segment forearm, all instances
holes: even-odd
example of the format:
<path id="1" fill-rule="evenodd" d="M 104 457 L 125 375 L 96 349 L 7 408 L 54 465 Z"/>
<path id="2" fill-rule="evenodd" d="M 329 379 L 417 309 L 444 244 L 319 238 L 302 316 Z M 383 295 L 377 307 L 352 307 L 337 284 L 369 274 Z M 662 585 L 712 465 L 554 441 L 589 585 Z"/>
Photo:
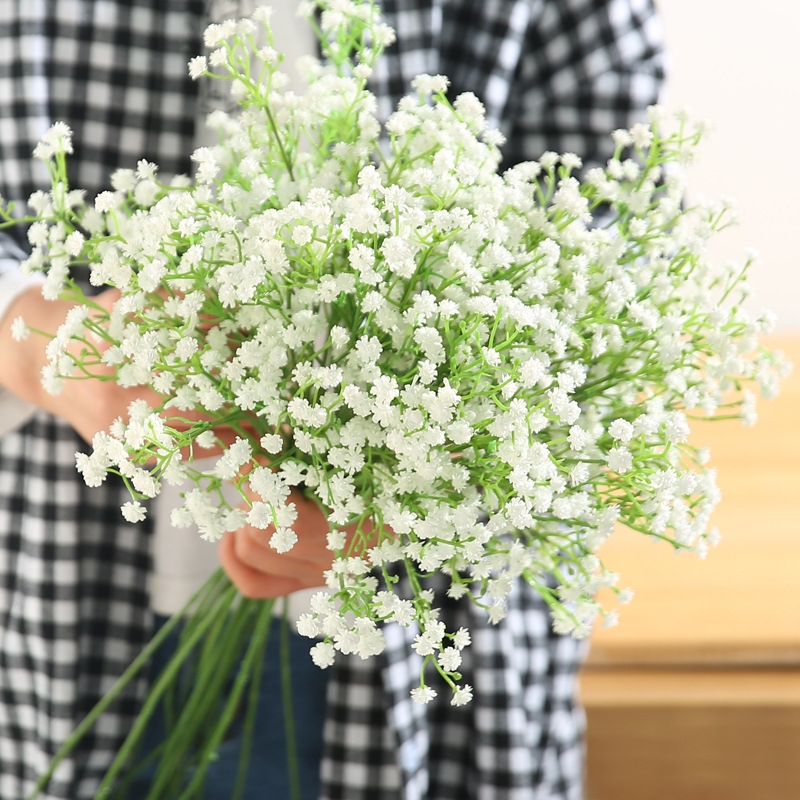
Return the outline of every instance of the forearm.
<path id="1" fill-rule="evenodd" d="M 22 400 L 50 411 L 56 411 L 54 397 L 45 391 L 41 381 L 41 372 L 46 363 L 46 349 L 49 338 L 36 333 L 32 333 L 19 341 L 13 340 L 12 326 L 16 317 L 22 317 L 27 327 L 54 335 L 72 304 L 64 300 L 49 301 L 44 299 L 37 285 L 23 285 L 0 318 L 0 387 L 9 391 Z"/>

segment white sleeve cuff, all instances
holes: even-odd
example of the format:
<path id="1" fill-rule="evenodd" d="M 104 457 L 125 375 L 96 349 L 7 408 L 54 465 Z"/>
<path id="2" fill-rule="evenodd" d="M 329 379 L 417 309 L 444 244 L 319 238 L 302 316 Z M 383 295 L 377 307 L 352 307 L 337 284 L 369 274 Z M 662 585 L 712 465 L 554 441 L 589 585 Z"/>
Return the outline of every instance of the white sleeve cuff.
<path id="1" fill-rule="evenodd" d="M 7 271 L 5 270 L 10 260 L 0 258 L 0 321 L 4 317 L 12 303 L 26 290 L 34 286 L 41 286 L 44 280 L 42 275 L 24 275 L 17 270 Z"/>
<path id="2" fill-rule="evenodd" d="M 0 436 L 20 428 L 28 422 L 34 415 L 36 411 L 35 406 L 22 400 L 7 390 L 0 389 Z"/>

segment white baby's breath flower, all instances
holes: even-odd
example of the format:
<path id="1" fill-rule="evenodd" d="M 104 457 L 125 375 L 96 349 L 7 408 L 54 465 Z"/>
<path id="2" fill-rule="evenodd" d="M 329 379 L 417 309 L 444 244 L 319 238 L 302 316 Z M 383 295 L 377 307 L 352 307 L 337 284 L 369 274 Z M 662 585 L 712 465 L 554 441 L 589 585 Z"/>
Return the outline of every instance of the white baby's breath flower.
<path id="1" fill-rule="evenodd" d="M 707 524 L 719 493 L 702 453 L 686 448 L 691 407 L 710 413 L 730 403 L 748 423 L 757 417 L 750 385 L 772 394 L 784 369 L 758 346 L 758 336 L 770 323 L 741 310 L 746 289 L 734 267 L 711 264 L 706 241 L 730 211 L 730 202 L 685 204 L 683 182 L 665 162 L 689 161 L 695 148 L 696 126 L 686 122 L 673 137 L 656 108 L 644 123 L 612 135 L 615 157 L 578 180 L 579 156 L 552 152 L 500 174 L 502 134 L 487 130 L 486 109 L 472 93 L 442 103 L 447 77 L 420 75 L 381 131 L 375 99 L 363 88 L 378 55 L 395 37 L 371 4 L 332 0 L 320 16 L 327 40 L 326 61 L 305 60 L 306 94 L 287 92 L 277 41 L 251 40 L 270 12 L 209 25 L 204 38 L 211 53 L 188 62 L 193 80 L 216 67 L 234 87 L 239 113 L 213 112 L 208 121 L 219 142 L 193 152 L 194 176 L 168 185 L 149 160 L 113 174 L 111 187 L 87 206 L 83 192 L 68 187 L 57 151 L 73 149 L 67 126 L 54 125 L 36 149 L 54 173 L 52 191 L 35 193 L 26 271 L 48 270 L 43 295 L 56 300 L 68 284 L 71 261 L 89 257 L 92 285 L 113 284 L 121 295 L 109 317 L 87 313 L 95 301 L 79 302 L 48 347 L 43 383 L 54 392 L 68 375 L 108 366 L 122 387 L 151 387 L 163 397 L 166 412 L 138 402 L 75 463 L 89 486 L 118 471 L 134 490 L 122 513 L 131 522 L 145 518 L 141 498 L 157 495 L 161 480 L 183 484 L 184 501 L 171 517 L 213 541 L 246 523 L 262 531 L 279 553 L 296 545 L 297 489 L 321 503 L 331 528 L 326 542 L 335 559 L 323 578 L 338 600 L 316 597 L 297 625 L 303 635 L 324 638 L 311 651 L 315 664 L 330 667 L 336 650 L 369 658 L 385 649 L 381 622 L 420 627 L 411 648 L 451 683 L 471 638 L 467 629 L 447 633 L 432 589 L 417 588 L 410 599 L 379 583 L 374 568 L 408 568 L 412 587 L 423 572 L 443 572 L 452 598 L 473 595 L 496 624 L 506 616 L 505 600 L 522 574 L 538 585 L 554 575 L 553 627 L 583 637 L 596 619 L 615 620 L 594 598 L 601 586 L 616 588 L 616 578 L 593 553 L 624 519 L 701 555 L 715 539 Z M 220 494 L 230 481 L 249 501 L 233 509 Z M 217 451 L 212 470 L 192 467 L 204 448 Z M 417 702 L 430 702 L 436 691 L 422 683 L 411 693 Z M 470 702 L 472 687 L 455 686 L 451 704 Z M 610 221 L 594 228 L 590 209 L 607 207 Z M 299 139 L 318 143 L 327 157 L 319 159 Z M 13 321 L 15 339 L 28 333 L 21 319 Z M 241 434 L 231 445 L 222 433 L 229 426 Z"/>
<path id="2" fill-rule="evenodd" d="M 424 95 L 446 92 L 449 84 L 448 78 L 442 75 L 435 75 L 419 74 L 411 82 L 412 88 Z"/>
<path id="3" fill-rule="evenodd" d="M 448 672 L 456 672 L 461 665 L 462 659 L 461 651 L 454 647 L 446 647 L 438 654 L 437 659 L 441 667 Z"/>
<path id="4" fill-rule="evenodd" d="M 313 230 L 311 227 L 304 225 L 297 225 L 292 232 L 292 238 L 295 244 L 300 245 L 307 245 L 312 241 L 313 235 Z"/>
<path id="5" fill-rule="evenodd" d="M 465 705 L 471 702 L 473 695 L 473 689 L 468 683 L 461 686 L 456 686 L 453 691 L 453 695 L 451 699 L 451 705 L 456 706 L 460 706 Z"/>
<path id="6" fill-rule="evenodd" d="M 621 589 L 617 594 L 617 599 L 620 604 L 627 604 L 631 602 L 633 598 L 633 591 L 630 589 Z"/>
<path id="7" fill-rule="evenodd" d="M 194 441 L 200 448 L 209 449 L 216 446 L 217 442 L 216 436 L 212 430 L 205 430 L 195 437 Z"/>
<path id="8" fill-rule="evenodd" d="M 236 441 L 231 445 L 218 460 L 215 469 L 215 474 L 219 477 L 225 479 L 230 479 L 235 477 L 238 473 L 241 467 L 249 461 L 252 455 L 252 449 L 248 441 L 237 436 Z"/>
<path id="9" fill-rule="evenodd" d="M 297 621 L 297 632 L 301 635 L 310 638 L 316 638 L 320 633 L 318 624 L 316 622 L 313 615 L 309 613 L 302 613 Z"/>
<path id="10" fill-rule="evenodd" d="M 267 453 L 274 454 L 279 453 L 283 447 L 283 440 L 281 436 L 277 434 L 266 434 L 259 439 L 261 445 Z"/>
<path id="11" fill-rule="evenodd" d="M 122 514 L 126 521 L 134 523 L 142 521 L 146 518 L 146 509 L 142 504 L 137 501 L 123 503 L 121 507 Z"/>
<path id="12" fill-rule="evenodd" d="M 73 152 L 72 139 L 72 130 L 63 122 L 60 121 L 53 124 L 43 136 L 41 140 L 37 145 L 33 153 L 34 157 L 44 160 L 50 159 L 56 152 L 60 151 L 66 154 L 70 154 Z"/>
<path id="13" fill-rule="evenodd" d="M 136 172 L 136 176 L 140 181 L 153 180 L 155 179 L 158 169 L 156 164 L 145 159 L 140 159 L 137 163 Z"/>
<path id="14" fill-rule="evenodd" d="M 627 472 L 632 468 L 633 460 L 631 452 L 625 448 L 617 447 L 612 449 L 608 452 L 607 459 L 608 466 L 611 470 L 619 474 L 623 474 Z"/>
<path id="15" fill-rule="evenodd" d="M 270 546 L 279 553 L 283 553 L 287 552 L 293 548 L 297 541 L 297 534 L 290 528 L 277 528 L 271 537 L 269 541 Z"/>
<path id="16" fill-rule="evenodd" d="M 332 666 L 335 660 L 335 648 L 330 642 L 319 642 L 313 646 L 310 650 L 312 661 L 319 667 L 324 669 Z"/>
<path id="17" fill-rule="evenodd" d="M 82 476 L 87 486 L 92 487 L 100 486 L 107 478 L 110 462 L 102 457 L 102 455 L 94 454 L 90 456 L 85 453 L 77 452 L 75 456 L 77 470 Z"/>
<path id="18" fill-rule="evenodd" d="M 634 434 L 634 428 L 632 424 L 626 420 L 618 419 L 612 422 L 609 426 L 609 433 L 614 439 L 623 443 L 626 443 L 630 441 Z"/>
<path id="19" fill-rule="evenodd" d="M 630 131 L 630 138 L 633 145 L 638 148 L 643 149 L 649 147 L 653 139 L 653 135 L 651 129 L 646 125 L 642 123 L 636 123 Z"/>
<path id="20" fill-rule="evenodd" d="M 11 334 L 14 341 L 22 341 L 28 338 L 30 331 L 22 316 L 18 316 L 12 321 L 11 328 Z"/>
<path id="21" fill-rule="evenodd" d="M 415 703 L 426 704 L 432 701 L 437 696 L 437 692 L 429 686 L 420 686 L 411 690 L 411 698 Z"/>
<path id="22" fill-rule="evenodd" d="M 188 66 L 189 74 L 192 80 L 196 80 L 204 75 L 207 70 L 208 66 L 207 60 L 205 56 L 197 56 L 188 61 Z"/>
<path id="23" fill-rule="evenodd" d="M 115 208 L 119 200 L 118 196 L 114 192 L 104 191 L 98 194 L 95 199 L 95 208 L 98 213 L 106 213 Z"/>

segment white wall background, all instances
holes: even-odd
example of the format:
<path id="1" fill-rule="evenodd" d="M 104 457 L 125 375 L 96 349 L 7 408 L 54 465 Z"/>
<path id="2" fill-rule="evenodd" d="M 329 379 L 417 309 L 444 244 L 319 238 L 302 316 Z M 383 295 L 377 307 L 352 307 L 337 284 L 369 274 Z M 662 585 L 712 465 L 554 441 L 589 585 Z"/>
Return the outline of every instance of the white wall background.
<path id="1" fill-rule="evenodd" d="M 743 222 L 712 240 L 711 255 L 716 260 L 742 260 L 746 248 L 756 248 L 763 262 L 750 273 L 754 292 L 750 306 L 755 310 L 766 306 L 777 313 L 780 332 L 800 332 L 800 37 L 800 1 L 791 0 L 656 0 L 663 22 L 671 64 L 665 101 L 670 109 L 686 108 L 713 124 L 714 133 L 701 148 L 699 160 L 690 173 L 689 195 L 712 197 L 727 195 L 736 198 Z"/>

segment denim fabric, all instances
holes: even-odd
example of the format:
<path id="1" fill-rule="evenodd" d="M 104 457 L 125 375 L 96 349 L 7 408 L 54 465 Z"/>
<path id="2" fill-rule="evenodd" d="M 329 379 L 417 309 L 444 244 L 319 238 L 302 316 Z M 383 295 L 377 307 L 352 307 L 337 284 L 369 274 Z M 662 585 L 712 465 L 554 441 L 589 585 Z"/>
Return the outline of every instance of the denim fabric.
<path id="1" fill-rule="evenodd" d="M 281 685 L 280 636 L 281 621 L 275 619 L 267 647 L 261 678 L 257 715 L 244 800 L 287 800 L 291 797 Z M 322 733 L 326 709 L 327 672 L 313 665 L 308 653 L 312 642 L 289 629 L 292 697 L 299 776 L 302 800 L 317 800 L 319 792 L 319 771 L 322 749 Z M 243 708 L 221 745 L 206 775 L 202 800 L 230 800 L 236 779 L 242 743 Z M 155 714 L 146 733 L 141 753 L 145 755 L 162 742 L 165 732 L 164 713 Z M 174 652 L 180 633 L 173 633 L 155 655 L 151 667 L 151 676 L 158 675 Z M 127 800 L 144 800 L 154 773 L 152 769 L 137 777 L 126 794 Z M 156 630 L 167 618 L 157 617 Z"/>

